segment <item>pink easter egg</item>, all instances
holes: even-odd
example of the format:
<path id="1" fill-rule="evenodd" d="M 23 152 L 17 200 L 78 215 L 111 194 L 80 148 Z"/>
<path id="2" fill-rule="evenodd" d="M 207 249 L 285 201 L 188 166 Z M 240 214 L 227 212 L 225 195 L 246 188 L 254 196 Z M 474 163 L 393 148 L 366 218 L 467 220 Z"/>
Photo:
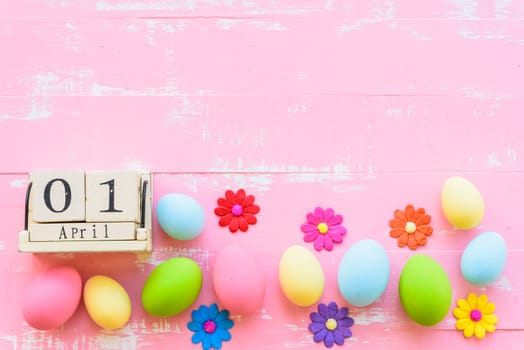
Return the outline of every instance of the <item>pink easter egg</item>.
<path id="1" fill-rule="evenodd" d="M 256 312 L 261 305 L 264 297 L 265 289 L 265 285 L 263 273 L 257 262 L 253 256 L 245 250 L 236 246 L 230 246 L 220 252 L 213 267 L 212 279 L 215 293 L 219 302 L 222 306 L 233 314 L 251 315 Z"/>
<path id="2" fill-rule="evenodd" d="M 41 330 L 48 330 L 58 328 L 71 318 L 78 306 L 81 298 L 82 284 L 80 274 L 74 269 L 70 267 L 59 267 L 50 269 L 39 274 L 35 277 L 25 289 L 22 301 L 22 312 L 25 320 L 31 327 Z"/>

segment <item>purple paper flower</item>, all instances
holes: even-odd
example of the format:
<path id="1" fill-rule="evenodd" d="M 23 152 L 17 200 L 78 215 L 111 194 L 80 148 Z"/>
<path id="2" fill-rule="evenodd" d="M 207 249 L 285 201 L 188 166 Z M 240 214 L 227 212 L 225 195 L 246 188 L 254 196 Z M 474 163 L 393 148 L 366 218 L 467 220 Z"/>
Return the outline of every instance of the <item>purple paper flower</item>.
<path id="1" fill-rule="evenodd" d="M 347 232 L 345 227 L 341 225 L 343 218 L 341 215 L 335 215 L 333 208 L 328 208 L 325 210 L 320 207 L 316 207 L 313 213 L 307 213 L 307 222 L 301 225 L 301 231 L 305 234 L 303 238 L 305 242 L 314 242 L 314 248 L 318 251 L 325 249 L 331 252 L 334 243 L 340 243 L 343 241 L 343 237 Z"/>
<path id="2" fill-rule="evenodd" d="M 318 305 L 318 313 L 314 312 L 310 313 L 310 318 L 312 322 L 309 326 L 309 330 L 315 334 L 313 338 L 315 342 L 324 342 L 325 346 L 329 348 L 334 345 L 332 344 L 343 345 L 345 338 L 349 338 L 353 335 L 349 328 L 354 324 L 354 319 L 348 316 L 349 312 L 347 307 L 338 308 L 337 304 L 334 302 L 330 302 L 328 306 L 321 304 Z"/>

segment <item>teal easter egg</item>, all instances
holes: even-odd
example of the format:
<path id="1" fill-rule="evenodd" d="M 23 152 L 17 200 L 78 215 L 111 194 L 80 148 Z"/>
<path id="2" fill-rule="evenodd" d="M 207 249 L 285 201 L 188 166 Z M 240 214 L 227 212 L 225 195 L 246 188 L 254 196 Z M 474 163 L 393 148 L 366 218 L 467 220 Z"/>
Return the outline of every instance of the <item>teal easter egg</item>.
<path id="1" fill-rule="evenodd" d="M 507 256 L 507 251 L 505 242 L 502 236 L 495 232 L 485 232 L 472 239 L 463 252 L 461 260 L 461 271 L 464 278 L 470 283 L 477 286 L 485 286 L 495 281 L 502 273 L 506 264 Z"/>
<path id="2" fill-rule="evenodd" d="M 422 254 L 418 254 L 411 257 L 405 265 L 401 273 L 399 283 L 399 295 L 403 308 L 410 318 L 417 323 L 424 326 L 432 326 L 443 320 L 447 314 L 451 305 L 452 293 L 450 282 L 446 273 L 439 263 L 430 257 Z"/>
<path id="3" fill-rule="evenodd" d="M 175 239 L 184 240 L 189 240 L 194 238 L 200 234 L 204 227 L 205 221 L 204 211 L 199 203 L 191 197 L 183 194 L 173 194 L 164 195 L 159 201 L 157 205 L 156 212 L 157 219 L 164 232 Z"/>
<path id="4" fill-rule="evenodd" d="M 177 257 L 165 261 L 155 268 L 147 278 L 142 291 L 142 302 L 145 310 L 152 315 L 160 317 L 172 316 L 180 313 L 190 307 L 197 298 L 201 290 L 202 284 L 202 273 L 200 267 L 191 259 L 181 257 Z"/>
<path id="5" fill-rule="evenodd" d="M 373 240 L 361 240 L 350 247 L 344 255 L 339 265 L 338 272 L 338 286 L 342 295 L 347 302 L 353 305 L 361 307 L 369 305 L 376 301 L 383 293 L 388 283 L 390 272 L 390 266 L 387 254 L 382 246 L 377 242 Z"/>

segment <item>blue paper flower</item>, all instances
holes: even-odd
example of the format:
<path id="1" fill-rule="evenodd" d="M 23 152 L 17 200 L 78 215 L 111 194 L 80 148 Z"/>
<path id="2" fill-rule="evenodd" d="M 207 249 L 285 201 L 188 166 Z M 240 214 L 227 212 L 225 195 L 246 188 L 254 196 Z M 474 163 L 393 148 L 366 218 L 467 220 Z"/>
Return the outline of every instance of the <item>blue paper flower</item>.
<path id="1" fill-rule="evenodd" d="M 321 342 L 323 341 L 326 347 L 332 347 L 335 343 L 338 345 L 343 345 L 345 338 L 348 338 L 352 336 L 352 332 L 349 328 L 354 324 L 354 320 L 348 316 L 349 312 L 347 307 L 338 308 L 337 304 L 335 302 L 331 302 L 327 307 L 325 304 L 319 304 L 318 309 L 318 313 L 314 312 L 310 313 L 310 318 L 312 322 L 309 326 L 309 330 L 315 334 L 313 338 L 315 342 Z"/>
<path id="2" fill-rule="evenodd" d="M 188 328 L 195 333 L 192 337 L 193 344 L 202 343 L 202 349 L 207 350 L 211 348 L 220 349 L 222 345 L 222 341 L 228 341 L 232 338 L 229 329 L 233 328 L 234 322 L 229 317 L 229 311 L 225 310 L 219 311 L 217 304 L 213 303 L 208 307 L 204 305 L 201 305 L 198 310 L 192 310 L 192 321 L 188 323 Z"/>

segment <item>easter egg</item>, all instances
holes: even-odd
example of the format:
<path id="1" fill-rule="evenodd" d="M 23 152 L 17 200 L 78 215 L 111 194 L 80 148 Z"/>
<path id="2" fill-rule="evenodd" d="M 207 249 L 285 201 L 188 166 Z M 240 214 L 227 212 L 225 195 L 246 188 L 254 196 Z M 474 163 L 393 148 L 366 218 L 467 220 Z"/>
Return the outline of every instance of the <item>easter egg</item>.
<path id="1" fill-rule="evenodd" d="M 338 286 L 342 295 L 347 302 L 353 305 L 361 307 L 369 305 L 376 301 L 383 293 L 388 283 L 390 272 L 390 267 L 388 257 L 383 247 L 377 242 L 373 240 L 361 240 L 351 246 L 344 255 L 339 265 L 338 272 Z"/>
<path id="2" fill-rule="evenodd" d="M 236 246 L 230 246 L 221 251 L 217 257 L 213 269 L 212 277 L 214 290 L 218 300 L 222 306 L 233 314 L 251 315 L 259 308 L 263 301 L 265 289 L 265 285 L 263 273 L 256 260 L 245 250 Z"/>
<path id="3" fill-rule="evenodd" d="M 461 271 L 464 278 L 470 283 L 477 286 L 485 286 L 495 281 L 502 273 L 506 264 L 507 256 L 507 251 L 505 242 L 502 236 L 495 232 L 484 232 L 471 240 L 464 250 L 461 259 Z"/>
<path id="4" fill-rule="evenodd" d="M 424 326 L 432 326 L 438 323 L 444 319 L 448 312 L 451 304 L 452 291 L 449 279 L 445 271 L 435 260 L 428 256 L 422 254 L 418 254 L 411 257 L 405 265 L 401 273 L 399 283 L 399 295 L 403 308 L 410 318 L 417 323 Z"/>
<path id="5" fill-rule="evenodd" d="M 25 320 L 31 327 L 41 330 L 51 330 L 59 327 L 69 320 L 76 310 L 81 299 L 82 283 L 79 273 L 74 269 L 70 267 L 59 267 L 50 269 L 39 274 L 33 279 L 25 289 L 22 301 L 22 312 Z"/>
<path id="6" fill-rule="evenodd" d="M 312 305 L 318 301 L 323 293 L 325 281 L 324 277 L 324 273 L 320 264 L 316 257 L 308 250 L 301 246 L 294 245 L 286 249 L 281 257 L 279 265 L 279 279 L 281 288 L 285 296 L 293 303 L 299 306 L 308 306 Z"/>
<path id="7" fill-rule="evenodd" d="M 462 229 L 470 229 L 478 225 L 481 221 L 484 215 L 484 201 L 479 191 L 472 182 L 462 177 L 454 176 L 447 179 L 442 188 L 441 195 L 441 206 L 445 216 L 450 223 L 457 228 Z"/>
<path id="8" fill-rule="evenodd" d="M 158 221 L 164 232 L 175 239 L 184 240 L 189 240 L 194 238 L 200 234 L 204 227 L 205 221 L 204 212 L 201 206 L 196 200 L 189 196 L 182 194 L 168 194 L 162 197 L 157 204 L 156 213 Z"/>
<path id="9" fill-rule="evenodd" d="M 115 280 L 109 277 L 100 275 L 96 275 L 87 280 L 84 286 L 83 298 L 86 309 L 90 317 L 96 324 L 105 329 L 110 330 L 121 328 L 128 322 L 131 314 L 131 302 L 128 294 L 122 285 Z"/>
<path id="10" fill-rule="evenodd" d="M 152 271 L 146 280 L 144 286 L 142 293 L 142 302 L 145 310 L 152 315 L 161 317 L 172 316 L 177 314 L 185 310 L 191 306 L 199 295 L 202 285 L 202 273 L 200 268 L 197 263 L 188 258 L 180 257 L 176 257 L 163 262 Z"/>

